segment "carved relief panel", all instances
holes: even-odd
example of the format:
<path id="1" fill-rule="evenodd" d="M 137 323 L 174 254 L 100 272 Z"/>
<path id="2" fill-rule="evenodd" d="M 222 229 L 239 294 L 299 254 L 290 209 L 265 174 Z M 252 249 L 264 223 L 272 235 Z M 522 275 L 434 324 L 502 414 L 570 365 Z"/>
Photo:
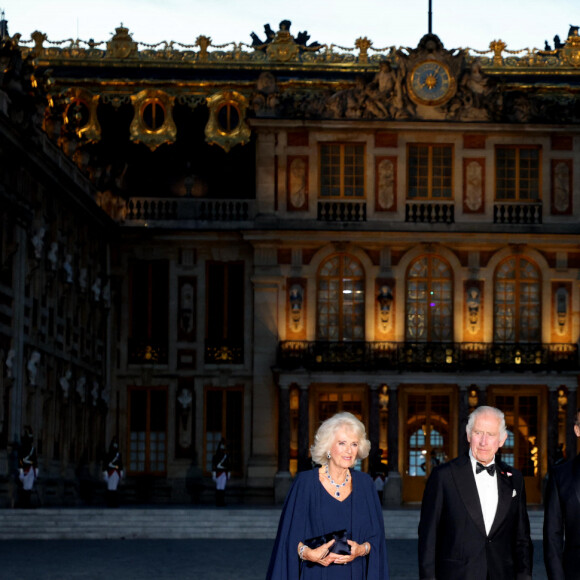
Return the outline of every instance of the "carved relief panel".
<path id="1" fill-rule="evenodd" d="M 380 341 L 388 340 L 392 340 L 395 327 L 394 319 L 395 315 L 395 280 L 391 278 L 377 278 L 375 284 L 375 293 L 376 301 L 375 305 L 376 319 L 376 339 Z"/>
<path id="2" fill-rule="evenodd" d="M 571 283 L 567 282 L 552 282 L 552 341 L 567 343 L 571 342 L 571 294 L 572 290 Z"/>
<path id="3" fill-rule="evenodd" d="M 381 156 L 375 158 L 375 211 L 396 211 L 397 207 L 397 157 L 393 156 Z"/>
<path id="4" fill-rule="evenodd" d="M 572 215 L 572 194 L 573 178 L 572 180 L 573 167 L 571 159 L 552 159 L 551 164 L 551 213 L 557 215 Z"/>
<path id="5" fill-rule="evenodd" d="M 286 307 L 287 329 L 288 340 L 304 340 L 306 337 L 306 318 L 307 314 L 306 305 L 306 279 L 302 278 L 287 278 Z"/>
<path id="6" fill-rule="evenodd" d="M 485 209 L 485 159 L 481 158 L 464 158 L 463 163 L 463 209 L 464 213 L 483 213 Z"/>
<path id="7" fill-rule="evenodd" d="M 288 156 L 287 161 L 287 205 L 288 211 L 306 211 L 308 208 L 308 181 L 309 169 L 308 156 Z"/>
<path id="8" fill-rule="evenodd" d="M 483 286 L 482 281 L 476 280 L 468 280 L 464 282 L 464 337 L 465 342 L 481 342 L 483 338 Z"/>

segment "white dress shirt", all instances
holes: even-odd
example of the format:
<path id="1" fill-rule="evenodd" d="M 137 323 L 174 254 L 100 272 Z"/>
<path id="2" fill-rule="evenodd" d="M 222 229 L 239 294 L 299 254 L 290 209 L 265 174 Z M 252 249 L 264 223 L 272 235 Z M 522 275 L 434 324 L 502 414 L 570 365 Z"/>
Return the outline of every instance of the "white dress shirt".
<path id="1" fill-rule="evenodd" d="M 488 535 L 494 520 L 498 504 L 498 494 L 497 469 L 492 477 L 485 469 L 478 474 L 476 472 L 476 461 L 470 449 L 469 453 L 476 483 L 484 520 L 485 528 Z M 490 465 L 496 462 L 493 460 Z"/>

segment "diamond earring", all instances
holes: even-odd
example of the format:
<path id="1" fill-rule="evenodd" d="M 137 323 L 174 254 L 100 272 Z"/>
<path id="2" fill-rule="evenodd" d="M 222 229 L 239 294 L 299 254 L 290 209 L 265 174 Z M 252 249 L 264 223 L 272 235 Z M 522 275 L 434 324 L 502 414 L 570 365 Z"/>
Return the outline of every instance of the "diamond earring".
<path id="1" fill-rule="evenodd" d="M 330 459 L 331 457 L 331 455 L 329 451 L 327 454 L 327 459 Z"/>

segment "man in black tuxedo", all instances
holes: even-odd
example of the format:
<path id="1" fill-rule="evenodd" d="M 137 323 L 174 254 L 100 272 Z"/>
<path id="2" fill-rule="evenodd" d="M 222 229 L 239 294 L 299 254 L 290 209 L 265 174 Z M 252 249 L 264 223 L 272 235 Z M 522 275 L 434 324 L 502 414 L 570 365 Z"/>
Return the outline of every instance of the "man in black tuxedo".
<path id="1" fill-rule="evenodd" d="M 482 406 L 473 411 L 469 418 L 466 429 L 470 448 L 469 453 L 434 468 L 427 482 L 423 497 L 419 527 L 419 576 L 423 580 L 532 580 L 533 553 L 523 476 L 520 472 L 495 458 L 496 452 L 505 443 L 507 432 L 503 411 L 492 407 Z"/>
<path id="2" fill-rule="evenodd" d="M 553 468 L 549 475 L 544 504 L 544 525 L 543 534 L 544 560 L 549 580 L 580 580 L 580 454 L 573 459 Z M 576 436 L 580 438 L 580 408 L 576 414 L 574 429 Z"/>

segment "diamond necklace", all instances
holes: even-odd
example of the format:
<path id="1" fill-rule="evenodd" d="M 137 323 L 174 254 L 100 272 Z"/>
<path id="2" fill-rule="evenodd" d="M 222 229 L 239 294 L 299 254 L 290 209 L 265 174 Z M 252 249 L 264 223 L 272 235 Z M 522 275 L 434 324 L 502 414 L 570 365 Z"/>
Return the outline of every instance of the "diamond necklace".
<path id="1" fill-rule="evenodd" d="M 348 482 L 349 478 L 349 474 L 348 470 L 344 481 L 344 482 L 340 484 L 338 484 L 334 481 L 330 475 L 328 467 L 328 464 L 326 464 L 325 469 L 326 470 L 326 474 L 332 485 L 336 486 L 336 490 L 334 493 L 335 497 L 339 498 L 340 496 L 340 488 L 345 486 Z"/>

